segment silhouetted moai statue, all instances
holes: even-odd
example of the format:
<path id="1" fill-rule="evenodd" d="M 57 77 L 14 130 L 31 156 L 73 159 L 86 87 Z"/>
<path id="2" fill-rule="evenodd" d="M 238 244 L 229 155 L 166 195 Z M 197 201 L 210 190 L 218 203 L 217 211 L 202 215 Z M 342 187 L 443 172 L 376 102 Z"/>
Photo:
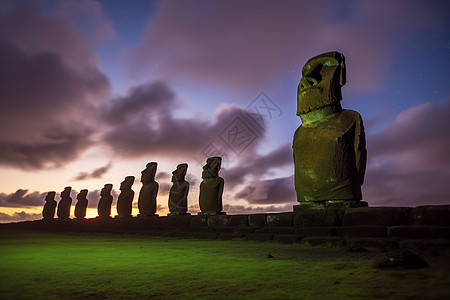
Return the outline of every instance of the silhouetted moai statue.
<path id="1" fill-rule="evenodd" d="M 141 181 L 143 185 L 140 191 L 138 201 L 138 205 L 140 216 L 155 216 L 157 208 L 157 197 L 159 185 L 155 180 L 155 176 L 157 168 L 157 162 L 151 162 L 146 165 L 146 169 L 141 172 Z"/>
<path id="2" fill-rule="evenodd" d="M 222 212 L 222 196 L 223 192 L 224 182 L 223 178 L 219 177 L 218 173 L 221 167 L 222 157 L 211 157 L 207 159 L 206 165 L 203 168 L 202 176 L 203 180 L 200 185 L 199 201 L 199 205 L 201 210 L 201 214 L 206 214 L 210 215 L 219 214 L 227 214 L 224 212 Z"/>
<path id="3" fill-rule="evenodd" d="M 74 214 L 76 218 L 81 219 L 85 218 L 87 209 L 88 201 L 87 197 L 88 191 L 87 189 L 82 189 L 77 196 L 77 200 L 78 200 L 75 206 L 75 209 Z"/>
<path id="4" fill-rule="evenodd" d="M 189 182 L 185 181 L 185 177 L 187 172 L 188 164 L 184 163 L 178 165 L 176 169 L 171 173 L 173 174 L 172 179 L 173 184 L 170 190 L 169 195 L 169 199 L 168 203 L 170 214 L 177 215 L 183 214 L 187 214 L 187 198 L 189 190 Z"/>
<path id="5" fill-rule="evenodd" d="M 127 176 L 121 184 L 120 187 L 121 192 L 118 198 L 117 205 L 117 212 L 120 218 L 121 217 L 131 217 L 132 209 L 132 204 L 134 196 L 134 192 L 131 188 L 134 182 L 135 178 L 134 176 Z"/>
<path id="6" fill-rule="evenodd" d="M 341 88 L 346 82 L 346 69 L 344 55 L 338 52 L 327 52 L 311 58 L 302 69 L 302 77 L 298 86 L 297 103 L 297 115 L 302 119 L 302 125 L 295 131 L 293 143 L 295 170 L 295 187 L 298 201 L 302 204 L 313 203 L 340 203 L 344 205 L 363 205 L 358 201 L 362 199 L 361 186 L 363 184 L 367 155 L 365 144 L 365 136 L 362 118 L 356 111 L 342 109 L 340 102 L 342 98 Z"/>
<path id="7" fill-rule="evenodd" d="M 61 192 L 61 199 L 58 205 L 57 210 L 57 214 L 58 218 L 63 219 L 68 219 L 70 216 L 70 210 L 72 202 L 72 198 L 70 197 L 71 187 L 65 187 L 64 191 Z"/>
<path id="8" fill-rule="evenodd" d="M 100 195 L 101 197 L 98 204 L 98 214 L 99 218 L 109 218 L 111 214 L 111 209 L 113 198 L 111 194 L 112 189 L 113 185 L 111 184 L 105 184 L 101 191 Z"/>
<path id="9" fill-rule="evenodd" d="M 55 191 L 51 191 L 50 193 L 49 191 L 45 198 L 46 203 L 44 204 L 43 211 L 43 219 L 53 219 L 55 214 L 55 211 L 57 206 L 57 202 L 54 200 L 56 193 Z"/>

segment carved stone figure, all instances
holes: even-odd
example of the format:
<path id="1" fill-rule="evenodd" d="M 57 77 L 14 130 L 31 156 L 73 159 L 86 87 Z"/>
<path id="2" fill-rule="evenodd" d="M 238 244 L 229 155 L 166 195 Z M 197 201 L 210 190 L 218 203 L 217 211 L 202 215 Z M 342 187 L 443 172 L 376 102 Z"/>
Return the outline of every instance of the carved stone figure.
<path id="1" fill-rule="evenodd" d="M 168 203 L 170 214 L 177 215 L 183 214 L 187 214 L 187 198 L 189 190 L 189 182 L 185 181 L 185 177 L 187 172 L 188 164 L 184 163 L 178 165 L 176 169 L 171 173 L 173 174 L 172 179 L 173 184 L 170 190 L 169 195 L 169 199 Z"/>
<path id="2" fill-rule="evenodd" d="M 327 52 L 314 57 L 307 61 L 302 70 L 302 77 L 298 86 L 297 101 L 297 115 L 302 119 L 302 124 L 296 131 L 294 135 L 293 146 L 295 169 L 295 186 L 298 202 L 358 201 L 362 199 L 361 186 L 363 184 L 367 155 L 365 144 L 365 136 L 362 118 L 356 111 L 342 109 L 340 102 L 342 98 L 341 88 L 346 82 L 346 69 L 344 55 L 338 52 Z"/>
<path id="3" fill-rule="evenodd" d="M 70 197 L 71 187 L 65 187 L 64 191 L 61 192 L 61 199 L 58 205 L 57 210 L 57 214 L 58 218 L 63 219 L 68 219 L 70 216 L 70 210 L 72 202 L 72 198 Z"/>
<path id="4" fill-rule="evenodd" d="M 81 219 L 85 218 L 87 209 L 88 201 L 87 197 L 88 191 L 87 189 L 82 189 L 77 196 L 77 200 L 78 200 L 75 206 L 74 214 L 76 218 Z"/>
<path id="5" fill-rule="evenodd" d="M 202 176 L 203 180 L 200 185 L 199 199 L 199 203 L 201 211 L 201 214 L 226 214 L 222 210 L 222 196 L 223 192 L 224 182 L 223 178 L 219 177 L 218 173 L 221 167 L 222 157 L 211 157 L 207 159 L 206 165 L 203 168 Z"/>
<path id="6" fill-rule="evenodd" d="M 100 195 L 101 197 L 98 204 L 98 214 L 99 218 L 109 218 L 111 214 L 111 209 L 113 198 L 111 194 L 112 189 L 113 185 L 111 184 L 105 184 L 101 191 Z"/>
<path id="7" fill-rule="evenodd" d="M 135 178 L 134 176 L 127 176 L 121 184 L 120 187 L 121 192 L 118 198 L 117 205 L 117 212 L 120 218 L 121 217 L 131 217 L 132 209 L 132 204 L 134 196 L 134 192 L 131 188 L 134 182 Z"/>
<path id="8" fill-rule="evenodd" d="M 57 206 L 57 202 L 54 200 L 56 193 L 55 191 L 51 191 L 50 193 L 49 191 L 45 198 L 46 203 L 44 204 L 43 211 L 43 219 L 53 219 L 55 214 L 55 211 Z"/>
<path id="9" fill-rule="evenodd" d="M 138 201 L 138 205 L 139 211 L 141 216 L 154 216 L 156 212 L 157 208 L 157 202 L 156 198 L 158 193 L 159 185 L 155 180 L 155 176 L 157 168 L 157 162 L 151 162 L 146 165 L 146 169 L 141 172 L 141 181 L 143 185 L 140 191 Z"/>

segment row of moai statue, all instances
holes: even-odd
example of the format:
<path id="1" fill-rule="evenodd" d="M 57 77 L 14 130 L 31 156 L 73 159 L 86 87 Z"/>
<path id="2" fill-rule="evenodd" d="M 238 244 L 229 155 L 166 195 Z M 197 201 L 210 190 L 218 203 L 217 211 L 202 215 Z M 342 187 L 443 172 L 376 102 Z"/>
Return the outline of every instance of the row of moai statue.
<path id="1" fill-rule="evenodd" d="M 218 176 L 221 165 L 222 157 L 210 157 L 203 167 L 199 198 L 200 214 L 210 215 L 225 214 L 222 210 L 222 198 L 224 183 L 224 179 Z M 142 187 L 139 194 L 138 201 L 139 216 L 157 216 L 157 196 L 159 188 L 159 184 L 155 180 L 157 166 L 157 162 L 149 162 L 141 173 L 141 177 Z M 188 163 L 181 163 L 172 173 L 172 186 L 169 192 L 168 206 L 170 211 L 169 215 L 187 215 L 188 205 L 189 182 L 185 180 L 188 167 Z M 61 199 L 58 205 L 54 199 L 56 194 L 54 191 L 48 192 L 45 200 L 46 202 L 43 209 L 43 219 L 53 219 L 56 211 L 57 217 L 61 219 L 68 219 L 70 216 L 70 210 L 72 203 L 72 198 L 70 197 L 71 187 L 66 187 L 61 193 Z M 116 206 L 118 217 L 131 217 L 132 211 L 132 204 L 135 194 L 132 187 L 136 177 L 128 175 L 120 185 L 120 192 Z M 105 184 L 101 190 L 100 197 L 98 204 L 98 218 L 110 218 L 113 199 L 111 195 L 113 184 Z M 83 189 L 78 193 L 74 214 L 76 219 L 82 219 L 86 217 L 86 213 L 88 202 L 87 195 L 89 190 Z"/>

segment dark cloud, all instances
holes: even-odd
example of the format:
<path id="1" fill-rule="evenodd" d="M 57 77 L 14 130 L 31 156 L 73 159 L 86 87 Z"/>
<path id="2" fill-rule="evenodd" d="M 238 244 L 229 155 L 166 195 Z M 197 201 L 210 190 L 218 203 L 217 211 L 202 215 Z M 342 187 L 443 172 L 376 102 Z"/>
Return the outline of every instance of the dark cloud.
<path id="1" fill-rule="evenodd" d="M 235 195 L 235 199 L 241 199 L 246 200 L 250 204 L 259 205 L 272 204 L 276 204 L 295 203 L 296 199 L 296 194 L 294 188 L 294 179 L 292 175 L 288 177 L 278 178 L 266 180 L 259 180 L 253 181 L 249 183 L 240 191 Z"/>
<path id="2" fill-rule="evenodd" d="M 450 126 L 450 99 L 442 102 L 426 103 L 409 109 L 398 115 L 397 119 L 381 132 L 367 137 L 368 153 L 369 160 L 363 193 L 363 197 L 372 205 L 401 205 L 412 206 L 428 204 L 447 204 L 450 191 L 448 184 L 450 177 L 450 142 L 448 130 Z"/>
<path id="3" fill-rule="evenodd" d="M 75 159 L 91 145 L 91 137 L 95 129 L 88 121 L 92 116 L 93 109 L 109 92 L 108 79 L 98 69 L 96 57 L 87 40 L 68 19 L 63 18 L 60 12 L 44 13 L 36 6 L 30 5 L 22 6 L 16 2 L 7 1 L 8 5 L 2 9 L 0 16 L 0 75 L 0 158 L 0 164 L 25 169 L 35 169 L 59 166 Z"/>
<path id="4" fill-rule="evenodd" d="M 0 212 L 0 223 L 17 222 L 25 221 L 36 220 L 42 219 L 42 215 L 38 213 L 27 213 L 24 211 L 20 212 L 16 212 L 12 215 Z"/>
<path id="5" fill-rule="evenodd" d="M 0 207 L 30 207 L 43 206 L 45 202 L 45 197 L 47 193 L 34 192 L 28 193 L 28 189 L 18 189 L 16 192 L 9 194 L 0 193 Z"/>
<path id="6" fill-rule="evenodd" d="M 102 167 L 97 168 L 90 172 L 81 172 L 73 179 L 76 180 L 82 180 L 91 179 L 100 178 L 111 168 L 112 164 L 110 161 L 108 164 Z"/>
<path id="7" fill-rule="evenodd" d="M 224 211 L 228 213 L 229 214 L 249 214 L 266 213 L 289 212 L 293 211 L 293 205 L 297 204 L 295 203 L 291 203 L 287 204 L 278 206 L 273 205 L 267 206 L 251 206 L 237 205 L 233 205 L 225 204 L 224 207 Z"/>

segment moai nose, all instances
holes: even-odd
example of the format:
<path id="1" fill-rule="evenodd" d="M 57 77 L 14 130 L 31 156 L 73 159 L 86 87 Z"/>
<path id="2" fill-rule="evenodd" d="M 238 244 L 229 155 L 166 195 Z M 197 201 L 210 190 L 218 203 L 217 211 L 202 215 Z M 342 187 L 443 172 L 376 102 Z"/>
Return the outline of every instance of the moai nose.
<path id="1" fill-rule="evenodd" d="M 308 87 L 313 86 L 318 84 L 318 82 L 315 78 L 311 77 L 305 77 L 307 76 L 303 77 L 302 77 L 300 81 L 300 89 L 302 90 Z"/>

